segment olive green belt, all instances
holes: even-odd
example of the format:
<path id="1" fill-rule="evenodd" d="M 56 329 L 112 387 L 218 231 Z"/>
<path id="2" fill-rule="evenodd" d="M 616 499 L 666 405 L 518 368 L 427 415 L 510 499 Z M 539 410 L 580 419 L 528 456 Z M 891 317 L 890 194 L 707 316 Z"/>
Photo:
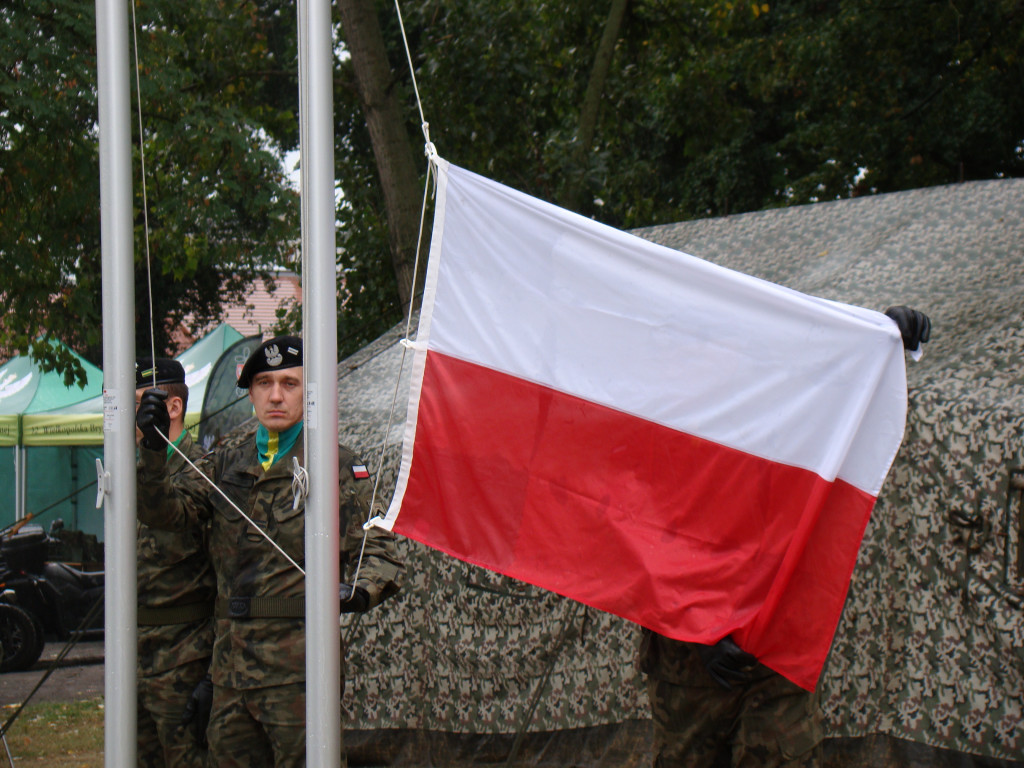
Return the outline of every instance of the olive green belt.
<path id="1" fill-rule="evenodd" d="M 305 618 L 305 605 L 304 598 L 264 597 L 235 597 L 225 598 L 219 597 L 216 601 L 215 615 L 218 619 L 283 618 Z"/>
<path id="2" fill-rule="evenodd" d="M 147 607 L 141 606 L 137 608 L 137 625 L 142 626 L 158 626 L 190 623 L 200 621 L 211 617 L 214 613 L 212 603 L 207 602 L 164 607 Z"/>

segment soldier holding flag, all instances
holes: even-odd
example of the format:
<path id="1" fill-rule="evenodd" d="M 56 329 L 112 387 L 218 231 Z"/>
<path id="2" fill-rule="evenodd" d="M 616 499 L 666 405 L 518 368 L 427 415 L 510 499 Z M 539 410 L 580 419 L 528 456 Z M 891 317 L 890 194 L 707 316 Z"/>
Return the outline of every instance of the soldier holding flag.
<path id="1" fill-rule="evenodd" d="M 155 389 L 143 394 L 136 421 L 143 435 L 138 484 L 141 520 L 174 531 L 210 524 L 213 566 L 217 576 L 216 633 L 212 665 L 213 707 L 209 729 L 211 757 L 216 766 L 274 766 L 280 768 L 305 765 L 305 589 L 303 573 L 295 566 L 303 561 L 305 507 L 301 498 L 293 504 L 292 457 L 304 464 L 302 340 L 294 336 L 280 336 L 262 343 L 245 362 L 237 386 L 248 390 L 259 424 L 254 437 L 217 449 L 197 465 L 216 488 L 194 471 L 171 477 L 167 470 L 165 444 L 167 413 L 165 398 Z M 343 612 L 367 611 L 397 592 L 404 571 L 392 534 L 373 527 L 367 536 L 357 583 L 340 585 L 340 605 Z M 339 498 L 343 537 L 340 556 L 342 572 L 353 569 L 363 541 L 362 523 L 369 517 L 372 487 L 365 465 L 349 449 L 339 447 Z M 284 552 L 269 545 L 264 534 Z"/>
<path id="2" fill-rule="evenodd" d="M 654 768 L 722 768 L 752 764 L 769 768 L 814 768 L 820 764 L 823 733 L 818 693 L 803 688 L 761 663 L 727 635 L 712 645 L 681 642 L 644 628 L 639 658 L 641 668 L 648 678 L 649 701 L 654 727 Z M 898 305 L 885 311 L 899 328 L 905 349 L 913 352 L 930 339 L 931 321 L 923 312 Z"/>

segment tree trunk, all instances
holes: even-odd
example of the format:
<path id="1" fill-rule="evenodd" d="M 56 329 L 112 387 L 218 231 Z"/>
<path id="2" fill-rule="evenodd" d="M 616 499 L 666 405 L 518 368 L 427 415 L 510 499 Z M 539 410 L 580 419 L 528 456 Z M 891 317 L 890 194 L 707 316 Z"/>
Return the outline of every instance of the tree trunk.
<path id="1" fill-rule="evenodd" d="M 566 207 L 578 211 L 585 188 L 585 179 L 588 162 L 588 156 L 593 144 L 603 88 L 608 74 L 622 23 L 628 4 L 628 0 L 611 0 L 609 12 L 598 47 L 580 112 L 575 155 L 575 164 L 578 176 L 567 192 Z"/>
<path id="2" fill-rule="evenodd" d="M 344 38 L 351 56 L 356 82 L 372 144 L 379 176 L 384 194 L 392 260 L 403 310 L 407 314 L 418 286 L 412 286 L 422 197 L 414 155 L 400 106 L 391 88 L 393 78 L 373 0 L 338 0 Z M 419 281 L 422 286 L 422 270 Z"/>

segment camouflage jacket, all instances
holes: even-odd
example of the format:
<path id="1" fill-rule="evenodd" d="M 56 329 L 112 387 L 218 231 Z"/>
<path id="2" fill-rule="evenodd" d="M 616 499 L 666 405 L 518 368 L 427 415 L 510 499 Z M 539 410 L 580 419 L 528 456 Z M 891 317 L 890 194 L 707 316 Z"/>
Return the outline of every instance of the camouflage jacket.
<path id="1" fill-rule="evenodd" d="M 305 595 L 304 576 L 261 536 L 213 487 L 190 471 L 172 477 L 167 471 L 163 452 L 142 449 L 138 482 L 139 512 L 145 523 L 176 531 L 210 524 L 210 553 L 217 576 L 218 603 L 225 604 L 233 598 L 282 599 L 293 604 Z M 198 467 L 292 558 L 304 567 L 304 504 L 293 510 L 292 457 L 305 464 L 301 436 L 292 450 L 265 472 L 258 462 L 254 441 L 248 440 L 215 451 L 200 462 Z M 305 635 L 303 618 L 217 618 L 212 669 L 214 684 L 240 689 L 257 688 L 305 681 Z M 350 450 L 339 447 L 339 511 L 343 531 L 340 558 L 340 571 L 350 577 L 363 540 L 362 524 L 368 517 L 373 482 L 356 478 L 354 468 L 362 464 Z M 357 585 L 368 591 L 371 608 L 398 591 L 404 568 L 397 554 L 393 534 L 373 527 L 367 538 Z"/>
<path id="2" fill-rule="evenodd" d="M 137 597 L 140 616 L 138 631 L 138 675 L 143 676 L 155 675 L 186 663 L 211 657 L 213 644 L 213 626 L 212 611 L 216 590 L 215 576 L 207 553 L 206 526 L 178 532 L 162 531 L 138 522 L 137 529 Z M 202 606 L 211 611 L 206 618 L 147 625 L 145 612 L 158 613 L 188 606 Z M 204 454 L 187 433 L 177 448 L 195 463 Z M 190 471 L 182 457 L 175 452 L 167 461 L 167 472 L 173 476 L 184 470 Z"/>

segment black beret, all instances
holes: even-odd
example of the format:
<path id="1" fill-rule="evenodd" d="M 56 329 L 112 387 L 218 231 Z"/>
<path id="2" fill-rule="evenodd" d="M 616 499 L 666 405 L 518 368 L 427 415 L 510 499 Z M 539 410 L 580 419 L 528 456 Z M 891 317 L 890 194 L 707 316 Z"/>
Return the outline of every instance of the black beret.
<path id="1" fill-rule="evenodd" d="M 243 367 L 237 381 L 237 387 L 248 390 L 255 375 L 262 372 L 303 366 L 303 348 L 302 339 L 296 336 L 285 335 L 272 338 L 262 343 L 249 357 Z"/>
<path id="2" fill-rule="evenodd" d="M 185 372 L 181 363 L 175 360 L 167 358 L 156 358 L 155 363 L 151 357 L 145 357 L 136 359 L 135 367 L 136 389 L 158 386 L 162 384 L 185 383 Z"/>

